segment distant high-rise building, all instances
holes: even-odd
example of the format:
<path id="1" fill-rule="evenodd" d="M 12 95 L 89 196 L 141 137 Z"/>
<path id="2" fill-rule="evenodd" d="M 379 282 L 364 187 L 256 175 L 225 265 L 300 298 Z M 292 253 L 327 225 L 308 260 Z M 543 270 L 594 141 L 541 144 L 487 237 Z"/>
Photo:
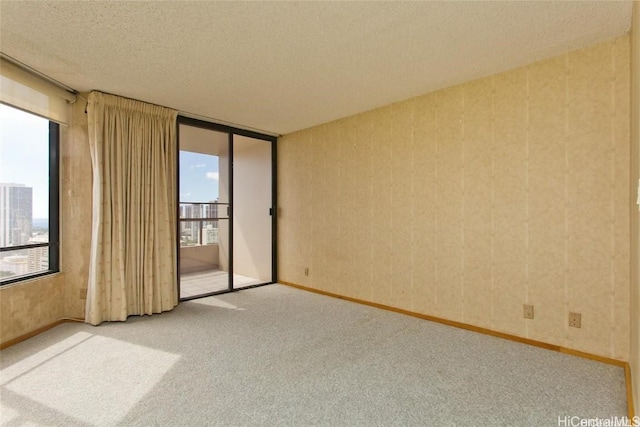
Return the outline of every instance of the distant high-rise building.
<path id="1" fill-rule="evenodd" d="M 211 204 L 202 205 L 202 217 L 209 218 L 217 218 L 218 216 L 218 205 L 214 202 L 209 203 Z"/>
<path id="2" fill-rule="evenodd" d="M 48 270 L 49 260 L 49 246 L 40 246 L 28 250 L 28 262 L 29 272 L 45 271 Z M 39 243 L 48 243 L 48 233 L 44 233 L 33 237 L 27 242 L 36 244 Z"/>
<path id="3" fill-rule="evenodd" d="M 180 226 L 181 246 L 187 246 L 198 245 L 217 244 L 218 240 L 217 231 L 217 220 L 212 218 L 218 218 L 218 205 L 216 200 L 208 203 L 197 203 L 181 202 L 179 209 L 181 219 L 194 219 L 194 221 L 181 221 Z"/>
<path id="4" fill-rule="evenodd" d="M 0 247 L 14 246 L 27 244 L 31 237 L 32 229 L 32 188 L 28 187 L 23 184 L 5 183 L 0 183 Z"/>
<path id="5" fill-rule="evenodd" d="M 206 225 L 204 225 L 202 230 L 203 232 L 202 236 L 203 240 L 202 245 L 218 244 L 218 234 L 217 221 L 211 222 Z"/>

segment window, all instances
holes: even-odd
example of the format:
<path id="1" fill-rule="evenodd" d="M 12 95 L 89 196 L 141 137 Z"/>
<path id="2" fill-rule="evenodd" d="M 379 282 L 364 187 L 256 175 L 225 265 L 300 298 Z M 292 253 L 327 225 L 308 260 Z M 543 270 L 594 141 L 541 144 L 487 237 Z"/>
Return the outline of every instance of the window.
<path id="1" fill-rule="evenodd" d="M 59 125 L 46 119 L 0 103 L 0 286 L 33 277 L 59 271 L 59 260 L 58 168 Z"/>
<path id="2" fill-rule="evenodd" d="M 228 203 L 221 202 L 219 196 L 220 179 L 218 155 L 180 150 L 179 155 L 180 166 L 179 171 L 180 175 L 179 179 L 180 191 L 179 207 L 180 221 L 180 247 L 186 247 L 219 244 L 219 235 L 218 220 L 228 219 L 227 215 Z M 217 148 L 216 144 L 211 144 L 207 148 L 212 152 Z M 225 143 L 229 142 L 225 134 Z"/>

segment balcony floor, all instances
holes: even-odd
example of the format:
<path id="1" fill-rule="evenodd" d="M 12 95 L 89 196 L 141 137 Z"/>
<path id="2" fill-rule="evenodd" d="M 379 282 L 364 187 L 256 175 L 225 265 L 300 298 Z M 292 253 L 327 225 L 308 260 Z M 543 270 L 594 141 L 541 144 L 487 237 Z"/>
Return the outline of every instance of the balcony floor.
<path id="1" fill-rule="evenodd" d="M 228 272 L 220 270 L 207 270 L 200 272 L 181 274 L 180 279 L 180 298 L 185 298 L 220 291 L 228 290 Z M 237 274 L 234 274 L 233 284 L 235 289 L 267 282 L 266 281 Z"/>

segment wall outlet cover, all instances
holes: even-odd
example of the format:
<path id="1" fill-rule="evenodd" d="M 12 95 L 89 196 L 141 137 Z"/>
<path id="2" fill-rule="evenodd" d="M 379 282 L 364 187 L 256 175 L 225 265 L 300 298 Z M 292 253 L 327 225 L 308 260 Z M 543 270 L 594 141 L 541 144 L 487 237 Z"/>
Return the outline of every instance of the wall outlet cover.
<path id="1" fill-rule="evenodd" d="M 525 304 L 523 306 L 524 314 L 524 318 L 530 319 L 534 319 L 534 307 L 533 305 Z"/>
<path id="2" fill-rule="evenodd" d="M 581 313 L 571 312 L 569 314 L 569 326 L 572 327 L 577 328 L 581 328 Z"/>

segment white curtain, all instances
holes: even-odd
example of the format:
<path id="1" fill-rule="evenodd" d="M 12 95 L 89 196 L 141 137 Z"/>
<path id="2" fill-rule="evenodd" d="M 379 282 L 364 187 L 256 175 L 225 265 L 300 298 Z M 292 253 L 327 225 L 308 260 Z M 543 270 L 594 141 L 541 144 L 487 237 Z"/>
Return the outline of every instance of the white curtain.
<path id="1" fill-rule="evenodd" d="M 150 314 L 170 310 L 177 305 L 176 236 L 176 111 L 162 107 L 93 91 L 89 96 L 87 109 L 89 136 L 93 170 L 93 220 L 90 265 L 85 321 L 94 325 L 107 321 L 125 320 L 130 315 Z"/>

